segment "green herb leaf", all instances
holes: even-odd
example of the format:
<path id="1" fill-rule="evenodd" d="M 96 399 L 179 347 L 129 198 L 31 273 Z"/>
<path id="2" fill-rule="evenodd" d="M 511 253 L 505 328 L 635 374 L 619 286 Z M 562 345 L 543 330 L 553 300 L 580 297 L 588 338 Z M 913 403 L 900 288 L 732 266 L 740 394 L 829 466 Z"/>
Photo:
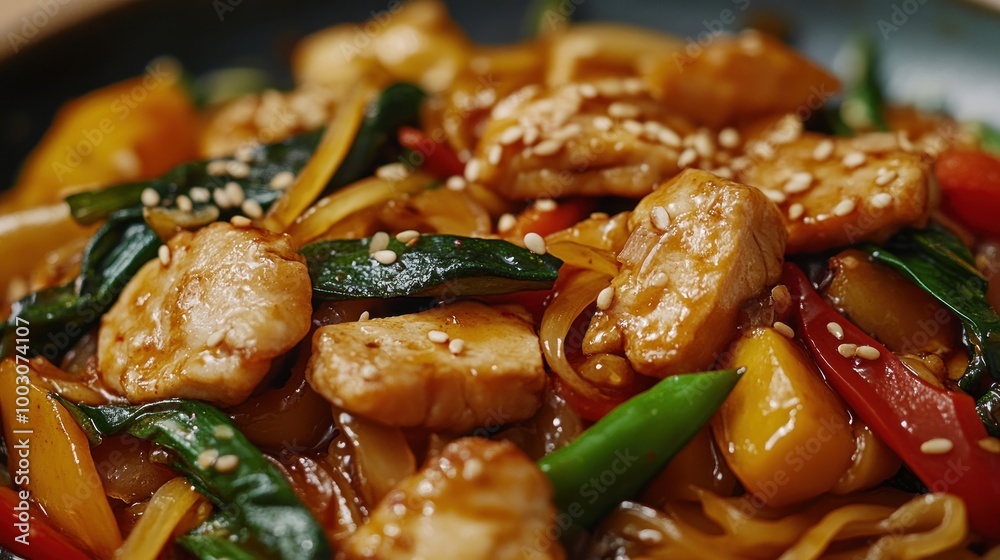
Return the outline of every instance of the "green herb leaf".
<path id="1" fill-rule="evenodd" d="M 488 295 L 550 288 L 556 280 L 562 261 L 550 255 L 538 255 L 506 241 L 445 235 L 423 235 L 411 247 L 391 238 L 388 248 L 396 254 L 396 261 L 387 265 L 379 262 L 369 253 L 370 239 L 322 241 L 304 246 L 300 252 L 306 257 L 315 296 L 321 299 L 347 299 L 453 295 L 458 296 Z"/>
<path id="2" fill-rule="evenodd" d="M 89 224 L 108 217 L 114 211 L 130 208 L 141 208 L 141 193 L 148 188 L 157 192 L 164 208 L 175 208 L 178 195 L 190 195 L 191 188 L 202 187 L 213 193 L 232 181 L 240 185 L 247 199 L 254 200 L 265 209 L 284 193 L 280 190 L 271 188 L 270 181 L 278 173 L 287 171 L 296 174 L 304 167 L 314 151 L 322 134 L 321 130 L 292 137 L 282 142 L 258 146 L 249 151 L 247 165 L 249 172 L 246 177 L 237 178 L 228 174 L 214 175 L 208 173 L 209 165 L 214 162 L 232 161 L 227 158 L 186 163 L 174 168 L 161 177 L 146 181 L 119 185 L 103 189 L 78 193 L 67 198 L 74 219 L 83 224 Z M 220 218 L 227 219 L 240 212 L 238 207 L 222 211 Z M 194 202 L 195 209 L 214 204 L 210 202 Z"/>
<path id="3" fill-rule="evenodd" d="M 321 527 L 306 509 L 276 467 L 233 426 L 228 416 L 212 405 L 198 401 L 171 399 L 134 407 L 112 405 L 92 406 L 72 403 L 57 396 L 89 434 L 105 436 L 126 433 L 162 446 L 173 452 L 171 466 L 182 474 L 223 512 L 218 523 L 212 525 L 213 532 L 231 538 L 245 550 L 261 549 L 270 556 L 285 559 L 329 559 L 332 552 Z M 223 458 L 213 464 L 208 456 Z"/>

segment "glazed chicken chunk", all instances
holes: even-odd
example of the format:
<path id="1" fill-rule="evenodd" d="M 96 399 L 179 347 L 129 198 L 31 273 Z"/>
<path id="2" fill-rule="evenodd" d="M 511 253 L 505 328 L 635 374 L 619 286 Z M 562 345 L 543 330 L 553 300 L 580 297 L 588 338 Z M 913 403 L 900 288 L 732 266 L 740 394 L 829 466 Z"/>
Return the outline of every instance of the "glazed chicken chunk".
<path id="1" fill-rule="evenodd" d="M 491 421 L 513 422 L 531 417 L 539 407 L 546 382 L 539 341 L 527 312 L 519 306 L 490 306 L 474 302 L 461 302 L 410 315 L 325 326 L 317 330 L 313 338 L 313 354 L 308 364 L 307 377 L 314 389 L 341 408 L 391 426 L 418 427 L 455 432 L 463 432 Z"/>
<path id="2" fill-rule="evenodd" d="M 556 513 L 551 501 L 552 489 L 547 479 L 533 462 L 510 442 L 464 437 L 449 444 L 418 473 L 405 480 L 376 506 L 368 523 L 360 528 L 346 543 L 347 557 L 354 559 L 382 559 L 540 560 L 565 558 L 559 543 L 549 537 Z"/>
<path id="3" fill-rule="evenodd" d="M 175 397 L 201 399 L 224 407 L 244 401 L 270 369 L 272 360 L 290 350 L 310 329 L 312 287 L 304 260 L 287 237 L 256 229 L 240 229 L 226 223 L 215 223 L 196 232 L 181 232 L 169 241 L 160 259 L 147 263 L 126 286 L 117 303 L 102 319 L 98 344 L 99 367 L 104 383 L 133 402 L 145 402 Z"/>
<path id="4" fill-rule="evenodd" d="M 585 352 L 624 353 L 635 370 L 647 375 L 660 377 L 704 369 L 712 364 L 734 334 L 742 304 L 778 280 L 787 236 L 778 209 L 759 190 L 697 170 L 687 170 L 641 200 L 629 218 L 630 236 L 618 258 L 622 268 L 612 282 L 614 294 L 609 307 L 595 314 L 584 341 Z"/>
<path id="5" fill-rule="evenodd" d="M 767 141 L 753 143 L 748 147 L 749 164 L 736 173 L 736 179 L 762 189 L 780 208 L 789 233 L 788 252 L 815 252 L 865 241 L 883 242 L 905 226 L 922 227 L 930 214 L 932 197 L 932 176 L 929 156 L 908 146 L 904 150 L 898 135 L 889 133 L 870 133 L 851 138 L 830 138 L 811 133 L 803 133 L 786 143 Z"/>
<path id="6" fill-rule="evenodd" d="M 617 195 L 635 197 L 644 196 L 663 180 L 677 173 L 691 156 L 680 157 L 696 137 L 705 136 L 704 144 L 712 139 L 707 131 L 698 131 L 683 118 L 670 112 L 644 92 L 644 86 L 640 80 L 634 78 L 565 85 L 546 90 L 530 85 L 496 103 L 475 154 L 465 168 L 465 179 L 484 184 L 507 198 L 553 198 L 574 195 Z"/>

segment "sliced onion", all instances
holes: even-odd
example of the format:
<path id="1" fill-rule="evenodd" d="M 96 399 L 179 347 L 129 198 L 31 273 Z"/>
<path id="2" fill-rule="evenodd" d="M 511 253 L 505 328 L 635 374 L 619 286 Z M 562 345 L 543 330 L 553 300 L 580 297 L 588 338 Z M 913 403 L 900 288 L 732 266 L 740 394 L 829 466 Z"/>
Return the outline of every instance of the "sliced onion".
<path id="1" fill-rule="evenodd" d="M 382 425 L 362 417 L 343 412 L 335 413 L 335 422 L 342 435 L 352 445 L 360 484 L 367 503 L 372 505 L 376 503 L 405 478 L 416 472 L 416 460 L 401 429 Z"/>
<path id="2" fill-rule="evenodd" d="M 390 181 L 377 177 L 363 179 L 323 198 L 303 213 L 287 231 L 299 244 L 303 245 L 318 238 L 337 223 L 359 211 L 376 204 L 383 203 L 397 195 L 417 193 L 432 182 L 429 176 L 419 173 L 415 173 L 399 181 Z"/>
<path id="3" fill-rule="evenodd" d="M 606 398 L 600 391 L 580 375 L 568 361 L 565 350 L 565 340 L 578 316 L 595 301 L 599 292 L 609 285 L 610 275 L 588 270 L 584 270 L 570 277 L 560 289 L 544 312 L 539 332 L 546 361 L 555 374 L 574 391 L 588 399 L 598 401 Z"/>
<path id="4" fill-rule="evenodd" d="M 367 82 L 361 82 L 338 107 L 314 154 L 288 191 L 273 204 L 263 222 L 264 227 L 273 231 L 284 232 L 295 220 L 322 192 L 348 153 L 361 126 L 367 105 L 375 93 L 375 89 Z"/>
<path id="5" fill-rule="evenodd" d="M 159 488 L 150 500 L 138 522 L 121 547 L 116 551 L 115 558 L 125 560 L 155 560 L 171 536 L 174 530 L 188 512 L 202 497 L 184 477 L 176 477 Z"/>
<path id="6" fill-rule="evenodd" d="M 570 241 L 558 241 L 547 245 L 547 251 L 561 260 L 565 263 L 582 269 L 589 270 L 613 277 L 618 274 L 618 264 L 613 253 Z"/>

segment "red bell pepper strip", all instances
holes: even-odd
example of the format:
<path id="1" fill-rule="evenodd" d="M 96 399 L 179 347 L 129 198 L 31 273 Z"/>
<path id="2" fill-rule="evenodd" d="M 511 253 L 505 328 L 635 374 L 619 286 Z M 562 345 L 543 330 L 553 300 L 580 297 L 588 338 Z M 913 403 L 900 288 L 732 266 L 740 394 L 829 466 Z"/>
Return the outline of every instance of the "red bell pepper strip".
<path id="1" fill-rule="evenodd" d="M 16 554 L 25 558 L 47 558 L 65 560 L 89 560 L 89 556 L 74 546 L 56 529 L 50 525 L 46 517 L 33 507 L 27 510 L 23 507 L 27 502 L 21 500 L 17 491 L 6 487 L 0 487 L 0 545 Z M 29 517 L 29 530 L 26 537 L 28 545 L 16 539 L 20 536 L 25 539 L 16 524 L 24 523 L 24 517 Z"/>
<path id="2" fill-rule="evenodd" d="M 557 206 L 550 210 L 542 210 L 533 205 L 524 210 L 518 217 L 514 229 L 508 234 L 519 239 L 531 231 L 544 237 L 556 232 L 572 227 L 589 216 L 597 207 L 596 200 L 584 198 L 570 198 L 559 201 Z"/>
<path id="3" fill-rule="evenodd" d="M 455 153 L 448 145 L 434 140 L 421 131 L 415 128 L 404 126 L 398 129 L 398 140 L 403 147 L 420 153 L 424 158 L 421 167 L 428 173 L 436 177 L 444 179 L 456 175 L 461 177 L 464 173 L 464 165 Z"/>
<path id="4" fill-rule="evenodd" d="M 935 172 L 942 191 L 942 205 L 946 213 L 958 219 L 959 222 L 982 234 L 1000 235 L 1000 222 L 996 219 L 1000 211 L 1000 158 L 983 151 L 971 150 L 949 150 L 939 156 L 935 164 Z"/>
<path id="5" fill-rule="evenodd" d="M 910 372 L 892 353 L 847 320 L 817 294 L 803 272 L 794 265 L 786 263 L 781 281 L 789 288 L 793 302 L 792 313 L 797 335 L 803 339 L 828 382 L 861 419 L 892 449 L 932 492 L 949 492 L 964 500 L 972 528 L 991 540 L 1000 540 L 1000 454 L 985 450 L 977 443 L 989 437 L 975 409 L 975 401 L 967 394 L 935 387 Z M 879 351 L 879 357 L 873 360 L 843 356 L 837 349 L 843 343 L 871 346 Z M 944 454 L 928 454 L 921 451 L 921 444 L 938 437 L 952 441 L 953 447 Z M 836 338 L 826 327 L 832 321 L 843 328 L 843 339 Z"/>

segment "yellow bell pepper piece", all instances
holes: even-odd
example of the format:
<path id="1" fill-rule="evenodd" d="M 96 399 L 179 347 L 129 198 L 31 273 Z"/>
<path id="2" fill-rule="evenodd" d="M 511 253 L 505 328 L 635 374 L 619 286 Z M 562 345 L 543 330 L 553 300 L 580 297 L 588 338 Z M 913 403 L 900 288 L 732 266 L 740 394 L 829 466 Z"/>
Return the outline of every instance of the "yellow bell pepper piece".
<path id="1" fill-rule="evenodd" d="M 826 384 L 808 355 L 791 340 L 770 327 L 745 333 L 734 345 L 726 367 L 746 367 L 746 372 L 713 419 L 712 426 L 719 447 L 733 472 L 758 504 L 772 506 L 792 504 L 818 496 L 835 485 L 850 465 L 855 444 L 846 408 Z"/>
<path id="2" fill-rule="evenodd" d="M 96 467 L 91 455 L 87 437 L 69 413 L 55 400 L 50 397 L 42 381 L 27 363 L 19 363 L 12 357 L 0 362 L 0 415 L 9 452 L 8 467 L 15 484 L 29 491 L 32 498 L 44 508 L 52 522 L 67 535 L 102 559 L 111 558 L 122 542 L 120 531 L 106 496 Z"/>

